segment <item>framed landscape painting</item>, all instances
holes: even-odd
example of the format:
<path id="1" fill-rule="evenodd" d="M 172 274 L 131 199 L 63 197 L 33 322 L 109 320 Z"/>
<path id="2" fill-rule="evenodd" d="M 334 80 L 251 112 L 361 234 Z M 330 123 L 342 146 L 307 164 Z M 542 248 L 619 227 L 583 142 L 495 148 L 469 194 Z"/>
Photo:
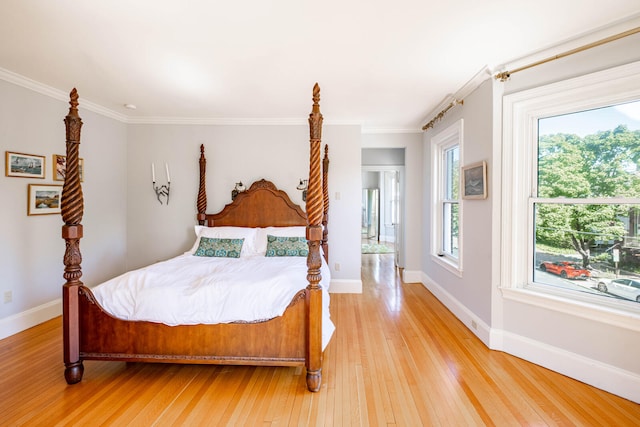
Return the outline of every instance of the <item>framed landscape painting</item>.
<path id="1" fill-rule="evenodd" d="M 485 199 L 487 195 L 486 179 L 487 180 L 486 162 L 482 161 L 462 168 L 462 188 L 463 192 L 462 195 L 463 199 Z"/>
<path id="2" fill-rule="evenodd" d="M 66 174 L 66 156 L 54 154 L 53 157 L 53 176 L 54 180 L 59 181 L 64 181 Z M 81 157 L 79 160 L 79 168 L 80 180 L 83 181 L 84 162 Z"/>
<path id="3" fill-rule="evenodd" d="M 63 186 L 59 185 L 47 185 L 29 184 L 28 189 L 28 215 L 36 215 L 59 214 L 61 211 L 61 199 Z"/>
<path id="4" fill-rule="evenodd" d="M 8 177 L 20 177 L 45 179 L 45 156 L 26 154 L 6 151 L 5 166 L 5 175 Z"/>

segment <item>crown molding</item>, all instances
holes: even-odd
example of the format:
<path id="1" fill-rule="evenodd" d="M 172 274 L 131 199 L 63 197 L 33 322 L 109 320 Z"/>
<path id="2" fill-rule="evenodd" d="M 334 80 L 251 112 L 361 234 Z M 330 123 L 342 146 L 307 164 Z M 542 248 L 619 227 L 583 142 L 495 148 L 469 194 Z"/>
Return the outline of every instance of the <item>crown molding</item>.
<path id="1" fill-rule="evenodd" d="M 434 108 L 430 112 L 422 121 L 423 124 L 429 122 L 442 113 L 444 113 L 452 106 L 462 104 L 465 98 L 478 88 L 483 82 L 491 78 L 493 74 L 491 68 L 487 65 L 485 65 L 469 80 L 461 87 L 455 93 L 446 95 L 440 103 Z"/>
<path id="2" fill-rule="evenodd" d="M 420 128 L 385 128 L 363 127 L 361 133 L 364 134 L 422 134 L 423 132 Z"/>
<path id="3" fill-rule="evenodd" d="M 0 79 L 35 92 L 63 102 L 69 102 L 69 94 L 63 91 L 44 84 L 0 67 Z M 121 114 L 85 99 L 82 99 L 82 108 L 113 119 L 122 122 L 127 122 L 127 117 Z"/>
<path id="4" fill-rule="evenodd" d="M 126 124 L 148 124 L 171 125 L 216 125 L 239 126 L 264 126 L 273 125 L 277 126 L 308 125 L 308 117 L 292 118 L 224 118 L 190 117 L 141 117 L 129 116 L 119 113 L 83 98 L 81 103 L 82 109 L 91 111 Z M 63 102 L 69 102 L 68 93 L 0 67 L 0 79 L 10 83 Z M 362 124 L 351 121 L 337 121 L 325 120 L 324 125 L 337 125 L 360 126 Z"/>

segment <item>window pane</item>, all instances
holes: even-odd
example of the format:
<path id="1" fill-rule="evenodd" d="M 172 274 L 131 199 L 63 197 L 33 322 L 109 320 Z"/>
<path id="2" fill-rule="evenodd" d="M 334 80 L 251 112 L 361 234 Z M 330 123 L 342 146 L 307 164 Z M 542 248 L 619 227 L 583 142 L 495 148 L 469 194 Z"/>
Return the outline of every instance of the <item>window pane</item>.
<path id="1" fill-rule="evenodd" d="M 570 199 L 611 198 L 640 198 L 640 101 L 627 103 L 542 119 L 538 123 L 538 198 L 567 198 L 566 203 L 534 203 L 535 225 L 534 282 L 598 295 L 609 298 L 619 298 L 640 302 L 640 292 L 630 284 L 640 282 L 640 246 L 638 238 L 638 224 L 640 205 L 615 203 L 605 204 L 572 203 Z"/>
<path id="2" fill-rule="evenodd" d="M 535 221 L 535 235 L 534 282 L 603 296 L 640 302 L 640 290 L 631 284 L 640 283 L 640 242 L 638 226 L 640 219 L 640 204 L 564 204 L 536 203 L 534 207 Z M 622 282 L 615 279 L 625 279 L 629 286 L 623 286 Z"/>
<path id="3" fill-rule="evenodd" d="M 445 184 L 444 199 L 449 200 L 458 200 L 459 182 L 459 147 L 456 146 L 445 150 Z"/>
<path id="4" fill-rule="evenodd" d="M 443 205 L 443 237 L 442 248 L 444 253 L 457 259 L 458 257 L 459 223 L 459 206 L 457 202 L 445 202 Z"/>
<path id="5" fill-rule="evenodd" d="M 629 103 L 583 111 L 539 120 L 538 161 L 538 197 L 551 198 L 557 197 L 580 198 L 609 197 L 640 197 L 640 100 Z"/>

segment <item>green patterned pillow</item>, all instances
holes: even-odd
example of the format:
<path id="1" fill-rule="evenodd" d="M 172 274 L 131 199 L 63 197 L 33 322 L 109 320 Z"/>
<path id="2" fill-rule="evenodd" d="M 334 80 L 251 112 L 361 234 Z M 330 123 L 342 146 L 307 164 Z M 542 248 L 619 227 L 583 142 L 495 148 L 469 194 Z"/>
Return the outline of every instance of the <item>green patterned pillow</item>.
<path id="1" fill-rule="evenodd" d="M 198 249 L 195 251 L 194 256 L 209 257 L 218 257 L 239 258 L 244 240 L 245 239 L 215 238 L 201 237 Z"/>
<path id="2" fill-rule="evenodd" d="M 307 256 L 309 252 L 306 237 L 283 237 L 267 235 L 267 244 L 266 257 L 282 257 L 286 256 L 290 257 L 295 256 Z"/>

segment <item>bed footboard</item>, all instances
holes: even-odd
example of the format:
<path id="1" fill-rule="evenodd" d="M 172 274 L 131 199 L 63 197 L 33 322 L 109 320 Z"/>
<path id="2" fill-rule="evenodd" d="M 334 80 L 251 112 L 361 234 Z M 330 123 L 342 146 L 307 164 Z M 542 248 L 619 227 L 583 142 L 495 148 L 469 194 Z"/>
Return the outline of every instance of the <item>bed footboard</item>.
<path id="1" fill-rule="evenodd" d="M 81 286 L 79 294 L 80 324 L 92 326 L 80 330 L 80 358 L 87 360 L 113 360 L 134 362 L 224 364 L 267 366 L 284 366 L 303 365 L 305 361 L 304 345 L 305 341 L 305 301 L 306 289 L 297 293 L 283 315 L 267 321 L 247 323 L 242 322 L 210 325 L 186 325 L 170 326 L 160 323 L 140 321 L 128 321 L 115 318 L 102 309 L 88 288 Z"/>

